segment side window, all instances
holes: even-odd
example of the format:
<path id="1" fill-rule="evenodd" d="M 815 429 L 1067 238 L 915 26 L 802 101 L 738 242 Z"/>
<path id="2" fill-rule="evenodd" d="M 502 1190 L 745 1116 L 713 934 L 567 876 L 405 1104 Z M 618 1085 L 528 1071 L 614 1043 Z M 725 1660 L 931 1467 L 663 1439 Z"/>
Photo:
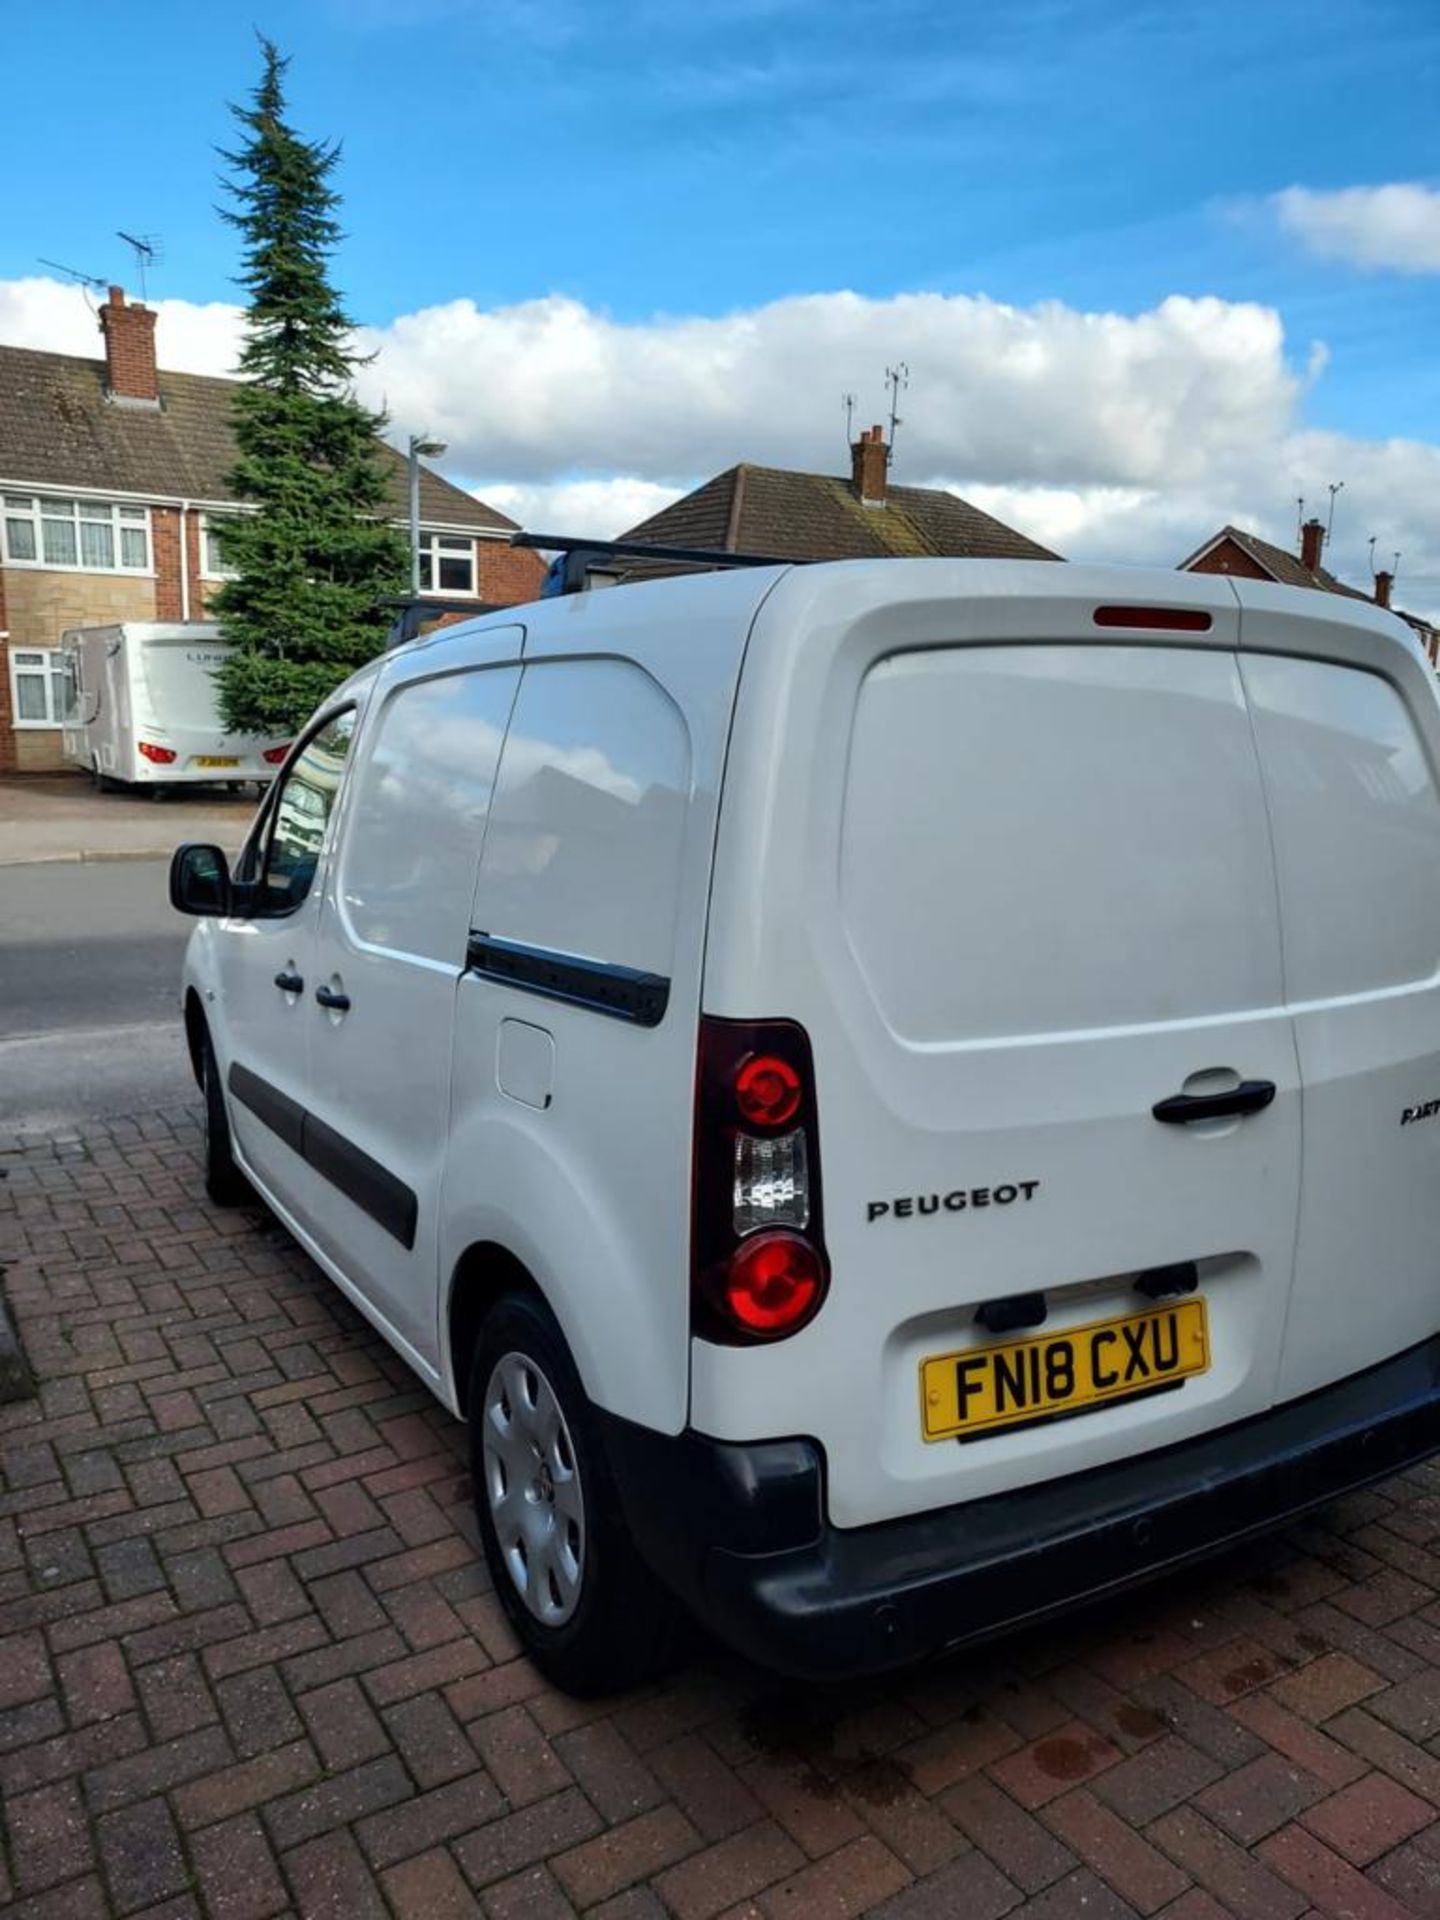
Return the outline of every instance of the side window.
<path id="1" fill-rule="evenodd" d="M 624 661 L 602 660 L 539 662 L 526 666 L 504 747 L 474 909 L 474 926 L 494 937 L 576 957 L 667 975 L 672 969 L 678 877 L 690 784 L 690 741 L 683 715 L 668 695 L 645 671 Z"/>
<path id="2" fill-rule="evenodd" d="M 337 715 L 308 741 L 285 776 L 274 803 L 259 882 L 257 907 L 262 914 L 282 914 L 295 910 L 309 894 L 329 818 L 337 798 L 355 725 L 355 711 L 350 708 Z"/>
<path id="3" fill-rule="evenodd" d="M 356 938 L 370 945 L 464 968 L 470 906 L 501 747 L 519 673 L 518 667 L 482 667 L 404 684 L 391 693 L 367 727 L 368 748 L 354 774 L 354 791 L 342 855 L 338 890 L 342 910 Z"/>

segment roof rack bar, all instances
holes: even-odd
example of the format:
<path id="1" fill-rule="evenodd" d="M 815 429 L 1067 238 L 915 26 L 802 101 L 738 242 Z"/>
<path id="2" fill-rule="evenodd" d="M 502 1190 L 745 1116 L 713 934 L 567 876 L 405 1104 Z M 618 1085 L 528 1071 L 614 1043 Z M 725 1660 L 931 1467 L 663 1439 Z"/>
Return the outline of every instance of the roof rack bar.
<path id="1" fill-rule="evenodd" d="M 437 595 L 433 596 L 405 594 L 379 596 L 377 605 L 392 612 L 392 620 L 385 643 L 386 652 L 417 638 L 426 617 L 459 614 L 472 618 L 500 611 L 502 606 L 473 599 L 460 599 Z"/>
<path id="2" fill-rule="evenodd" d="M 511 536 L 510 544 L 515 547 L 607 557 L 614 556 L 729 567 L 768 566 L 800 564 L 791 556 L 763 555 L 620 540 L 610 540 L 542 534 L 522 531 Z"/>

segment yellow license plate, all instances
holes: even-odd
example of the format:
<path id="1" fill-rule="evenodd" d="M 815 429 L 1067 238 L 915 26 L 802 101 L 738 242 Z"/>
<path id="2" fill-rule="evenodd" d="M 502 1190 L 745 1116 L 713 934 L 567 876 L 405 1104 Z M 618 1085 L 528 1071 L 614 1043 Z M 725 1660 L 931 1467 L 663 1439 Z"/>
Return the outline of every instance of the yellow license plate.
<path id="1" fill-rule="evenodd" d="M 201 767 L 210 768 L 230 768 L 237 767 L 240 763 L 237 757 L 196 756 L 195 764 Z"/>
<path id="2" fill-rule="evenodd" d="M 922 1431 L 925 1441 L 949 1439 L 1054 1414 L 1084 1409 L 1202 1373 L 1210 1366 L 1207 1317 L 1204 1300 L 1197 1297 L 1136 1314 L 1037 1337 L 969 1348 L 925 1359 L 920 1368 Z"/>

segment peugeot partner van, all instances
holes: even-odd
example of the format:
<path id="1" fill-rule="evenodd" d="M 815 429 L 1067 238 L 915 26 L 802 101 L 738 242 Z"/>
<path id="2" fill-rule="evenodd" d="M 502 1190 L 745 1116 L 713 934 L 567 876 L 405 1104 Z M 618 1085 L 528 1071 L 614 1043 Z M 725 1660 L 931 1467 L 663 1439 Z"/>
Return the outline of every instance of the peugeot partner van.
<path id="1" fill-rule="evenodd" d="M 1440 718 L 1431 672 L 1400 621 L 1360 602 L 1229 578 L 1006 561 L 914 560 L 747 569 L 576 594 L 442 630 L 361 670 L 299 737 L 232 873 L 216 847 L 181 848 L 171 876 L 175 905 L 200 916 L 184 967 L 184 1024 L 207 1115 L 206 1180 L 219 1201 L 254 1192 L 471 1432 L 478 1519 L 498 1593 L 536 1662 L 574 1691 L 616 1687 L 657 1657 L 676 1601 L 753 1659 L 800 1677 L 893 1667 L 1179 1565 L 1424 1456 L 1440 1444 Z"/>

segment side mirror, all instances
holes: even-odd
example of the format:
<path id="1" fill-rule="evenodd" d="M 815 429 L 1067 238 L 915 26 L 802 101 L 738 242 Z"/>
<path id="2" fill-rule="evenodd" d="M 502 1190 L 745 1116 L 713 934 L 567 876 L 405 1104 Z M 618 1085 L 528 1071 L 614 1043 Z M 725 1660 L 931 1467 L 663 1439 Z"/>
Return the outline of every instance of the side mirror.
<path id="1" fill-rule="evenodd" d="M 182 913 L 201 916 L 223 916 L 231 913 L 233 892 L 227 858 L 221 847 L 206 843 L 185 843 L 173 854 L 169 877 L 169 895 L 171 906 Z"/>

